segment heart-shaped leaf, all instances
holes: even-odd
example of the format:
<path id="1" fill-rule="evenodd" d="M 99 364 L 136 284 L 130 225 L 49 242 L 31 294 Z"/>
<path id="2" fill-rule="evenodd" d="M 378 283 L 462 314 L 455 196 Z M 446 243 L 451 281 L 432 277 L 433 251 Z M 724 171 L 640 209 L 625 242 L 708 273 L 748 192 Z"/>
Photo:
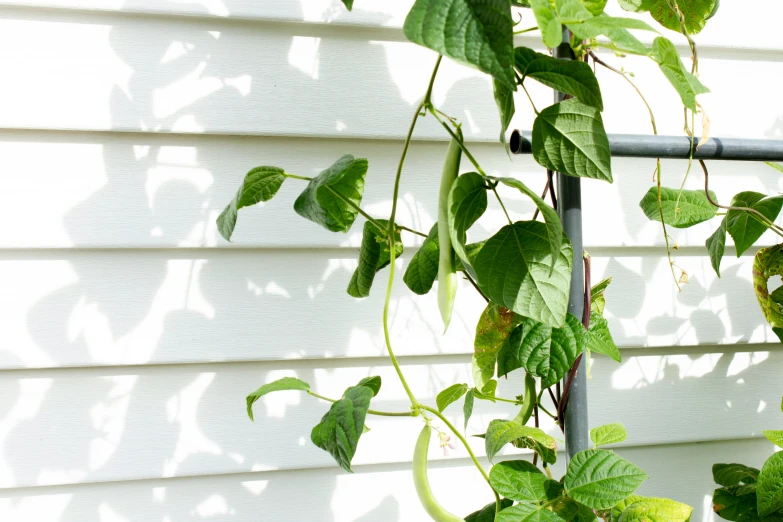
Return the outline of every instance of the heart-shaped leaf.
<path id="1" fill-rule="evenodd" d="M 483 177 L 476 173 L 467 173 L 459 176 L 453 185 L 449 195 L 448 205 L 449 209 L 448 218 L 453 250 L 461 262 L 467 273 L 475 279 L 476 273 L 466 252 L 465 247 L 467 236 L 467 231 L 485 211 L 487 207 L 486 183 Z"/>
<path id="2" fill-rule="evenodd" d="M 720 276 L 720 267 L 722 259 L 724 255 L 725 249 L 727 230 L 727 219 L 724 217 L 719 227 L 706 241 L 706 245 L 712 266 L 719 278 Z"/>
<path id="3" fill-rule="evenodd" d="M 717 209 L 706 196 L 703 190 L 681 190 L 661 187 L 661 207 L 664 223 L 675 228 L 687 228 L 711 219 L 717 215 Z M 640 202 L 640 206 L 649 220 L 661 222 L 661 212 L 658 206 L 658 187 L 651 187 Z M 710 195 L 713 201 L 717 201 L 716 195 L 711 190 Z"/>
<path id="4" fill-rule="evenodd" d="M 562 28 L 555 6 L 548 0 L 530 0 L 531 7 L 542 35 L 542 40 L 545 45 L 550 48 L 556 48 L 562 42 L 563 32 Z"/>
<path id="5" fill-rule="evenodd" d="M 534 156 L 537 162 L 546 168 L 577 177 L 587 177 L 612 182 L 611 157 L 608 140 L 599 111 L 574 98 L 550 106 L 541 111 L 534 122 L 532 134 L 533 141 L 532 146 Z"/>
<path id="6" fill-rule="evenodd" d="M 713 495 L 713 509 L 722 519 L 733 521 L 760 521 L 757 510 L 757 498 L 755 484 L 752 486 L 735 486 L 716 489 Z M 764 518 L 764 522 L 774 522 L 774 519 L 768 518 Z"/>
<path id="7" fill-rule="evenodd" d="M 625 499 L 617 506 L 612 509 L 612 522 L 649 522 L 653 521 L 670 522 L 687 522 L 690 518 L 693 508 L 685 504 L 668 499 L 636 496 L 634 495 Z M 622 507 L 622 510 L 617 515 L 618 507 Z"/>
<path id="8" fill-rule="evenodd" d="M 474 380 L 477 388 L 482 389 L 494 376 L 498 352 L 514 328 L 525 319 L 505 308 L 490 302 L 482 313 L 477 324 L 474 345 L 473 368 Z"/>
<path id="9" fill-rule="evenodd" d="M 763 517 L 783 509 L 783 451 L 772 455 L 764 464 L 758 477 L 757 488 L 757 494 L 758 512 L 759 516 Z"/>
<path id="10" fill-rule="evenodd" d="M 677 0 L 677 6 L 684 17 L 685 30 L 692 35 L 698 34 L 704 27 L 708 19 L 713 16 L 717 8 L 719 0 Z M 681 32 L 681 23 L 679 15 L 671 6 L 668 0 L 648 0 L 650 13 L 655 20 L 665 27 L 674 31 Z"/>
<path id="11" fill-rule="evenodd" d="M 247 407 L 247 413 L 252 422 L 254 419 L 252 408 L 255 402 L 265 395 L 271 392 L 293 390 L 309 391 L 311 385 L 299 379 L 291 377 L 284 377 L 262 386 L 255 391 L 249 394 L 246 399 Z"/>
<path id="12" fill-rule="evenodd" d="M 576 97 L 586 104 L 603 111 L 603 103 L 599 84 L 595 75 L 588 64 L 580 61 L 560 60 L 525 47 L 516 47 L 515 52 L 515 66 L 523 79 L 531 78 L 551 88 Z"/>
<path id="13" fill-rule="evenodd" d="M 498 377 L 504 376 L 516 369 L 523 368 L 532 375 L 541 378 L 541 384 L 544 388 L 554 385 L 564 377 L 578 356 L 584 349 L 586 342 L 586 332 L 581 322 L 574 315 L 568 314 L 564 328 L 554 328 L 526 317 L 511 333 L 503 344 L 498 354 Z"/>
<path id="14" fill-rule="evenodd" d="M 726 464 L 718 463 L 713 465 L 712 470 L 713 478 L 716 483 L 725 486 L 734 486 L 742 484 L 749 484 L 756 483 L 760 470 L 741 464 Z"/>
<path id="15" fill-rule="evenodd" d="M 562 248 L 551 270 L 553 262 L 549 244 L 547 226 L 540 222 L 522 221 L 504 227 L 488 240 L 476 258 L 475 265 L 479 285 L 490 300 L 517 313 L 556 328 L 562 327 L 565 323 L 573 257 L 573 252 L 570 242 L 564 236 Z"/>
<path id="16" fill-rule="evenodd" d="M 598 313 L 594 312 L 591 315 L 590 325 L 587 334 L 587 348 L 592 352 L 599 353 L 608 356 L 618 362 L 621 362 L 621 355 L 612 337 L 609 329 L 607 320 Z"/>
<path id="17" fill-rule="evenodd" d="M 762 432 L 767 439 L 771 442 L 779 447 L 783 448 L 783 430 L 763 430 Z"/>
<path id="18" fill-rule="evenodd" d="M 546 500 L 550 497 L 549 492 L 560 487 L 557 482 L 545 476 L 537 467 L 526 461 L 513 461 L 501 462 L 492 467 L 489 477 L 491 486 L 502 496 L 520 502 L 533 503 Z"/>
<path id="19" fill-rule="evenodd" d="M 597 446 L 619 443 L 627 439 L 627 433 L 624 427 L 621 423 L 613 423 L 597 427 L 590 430 L 590 438 L 597 448 Z"/>
<path id="20" fill-rule="evenodd" d="M 600 449 L 589 449 L 577 453 L 569 463 L 564 482 L 565 489 L 569 497 L 593 509 L 609 509 L 634 492 L 648 476 L 644 472 L 612 451 Z"/>
<path id="21" fill-rule="evenodd" d="M 539 196 L 531 190 L 521 181 L 514 178 L 497 178 L 498 181 L 510 187 L 515 188 L 533 200 L 539 210 L 544 218 L 547 228 L 547 235 L 551 253 L 555 260 L 562 246 L 564 234 L 561 221 L 556 211 Z"/>
<path id="22" fill-rule="evenodd" d="M 346 390 L 341 399 L 333 403 L 329 411 L 324 415 L 319 424 L 314 427 L 311 433 L 311 440 L 315 445 L 331 454 L 342 468 L 351 473 L 351 462 L 356 450 L 360 437 L 364 433 L 365 419 L 370 402 L 377 392 L 376 383 L 379 387 L 379 378 L 369 378 L 363 381 L 370 386 L 361 383 Z"/>
<path id="23" fill-rule="evenodd" d="M 278 167 L 262 166 L 253 169 L 247 173 L 234 198 L 217 218 L 217 228 L 222 237 L 229 242 L 236 225 L 239 209 L 272 199 L 278 191 L 286 177 L 284 170 Z"/>
<path id="24" fill-rule="evenodd" d="M 727 230 L 734 241 L 738 257 L 754 244 L 768 228 L 754 213 L 742 210 L 730 210 L 726 216 L 727 224 Z M 767 197 L 763 194 L 750 191 L 738 193 L 732 200 L 731 206 L 750 208 L 760 213 L 771 221 L 775 220 L 783 207 L 783 196 L 777 196 Z"/>
<path id="25" fill-rule="evenodd" d="M 515 422 L 496 419 L 490 422 L 490 424 L 485 435 L 485 446 L 487 457 L 491 462 L 496 454 L 507 444 L 518 439 L 527 438 L 535 441 L 551 449 L 556 448 L 556 443 L 554 439 L 538 428 L 528 426 L 524 426 Z"/>
<path id="26" fill-rule="evenodd" d="M 331 166 L 310 181 L 307 187 L 296 200 L 294 206 L 295 211 L 303 217 L 316 223 L 333 232 L 345 232 L 349 230 L 358 214 L 357 208 L 361 203 L 368 164 L 367 159 L 355 159 L 351 154 L 346 154 Z"/>
<path id="27" fill-rule="evenodd" d="M 390 261 L 389 247 L 384 235 L 375 223 L 367 221 L 364 225 L 358 265 L 352 276 L 346 292 L 353 297 L 360 298 L 368 297 L 377 272 L 389 265 Z M 395 231 L 395 256 L 402 255 L 403 247 L 399 233 Z M 376 220 L 385 229 L 388 225 L 388 220 Z"/>
<path id="28" fill-rule="evenodd" d="M 685 67 L 674 44 L 669 40 L 663 37 L 658 37 L 653 41 L 652 54 L 653 58 L 658 64 L 663 73 L 681 97 L 684 106 L 695 112 L 698 110 L 696 98 L 697 95 L 709 92 L 709 90 L 700 82 L 698 78 L 689 72 Z"/>
<path id="29" fill-rule="evenodd" d="M 403 27 L 404 34 L 411 42 L 424 46 L 464 64 L 471 66 L 491 75 L 509 88 L 515 89 L 515 80 L 513 70 L 513 22 L 510 3 L 506 0 L 416 0 L 408 14 Z"/>
<path id="30" fill-rule="evenodd" d="M 438 226 L 437 222 L 431 229 L 427 237 L 424 241 L 419 249 L 411 259 L 406 269 L 403 280 L 410 290 L 419 295 L 427 294 L 431 289 L 438 275 L 439 253 Z"/>
<path id="31" fill-rule="evenodd" d="M 446 407 L 460 399 L 464 395 L 465 395 L 469 388 L 467 384 L 454 384 L 439 393 L 436 398 L 436 402 L 438 409 L 440 412 L 444 411 Z"/>

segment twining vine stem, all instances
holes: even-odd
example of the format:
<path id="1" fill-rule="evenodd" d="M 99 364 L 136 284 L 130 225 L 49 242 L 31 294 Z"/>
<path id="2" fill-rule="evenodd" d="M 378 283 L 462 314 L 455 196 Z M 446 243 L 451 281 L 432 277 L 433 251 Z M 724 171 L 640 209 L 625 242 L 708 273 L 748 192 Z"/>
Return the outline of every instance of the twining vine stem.
<path id="1" fill-rule="evenodd" d="M 413 411 L 403 412 L 389 412 L 374 410 L 367 410 L 367 413 L 378 416 L 397 417 L 409 417 L 415 415 Z M 307 390 L 308 394 L 316 398 L 324 400 L 328 402 L 333 403 L 337 402 L 337 400 L 326 397 L 314 392 Z"/>

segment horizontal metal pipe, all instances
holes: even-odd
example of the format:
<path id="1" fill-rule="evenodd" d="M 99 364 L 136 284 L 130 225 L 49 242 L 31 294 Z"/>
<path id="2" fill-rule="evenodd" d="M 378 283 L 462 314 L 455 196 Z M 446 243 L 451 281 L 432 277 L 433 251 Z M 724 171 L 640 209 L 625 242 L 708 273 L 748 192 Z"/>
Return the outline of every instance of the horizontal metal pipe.
<path id="1" fill-rule="evenodd" d="M 694 158 L 708 160 L 770 161 L 783 161 L 783 140 L 742 139 L 728 138 L 711 138 L 702 146 L 697 148 L 694 153 Z M 661 158 L 688 159 L 690 152 L 690 139 L 685 136 L 671 136 L 608 134 L 611 156 L 616 157 Z M 532 132 L 514 130 L 509 143 L 513 154 L 528 154 L 532 152 Z M 700 141 L 696 139 L 697 146 Z"/>

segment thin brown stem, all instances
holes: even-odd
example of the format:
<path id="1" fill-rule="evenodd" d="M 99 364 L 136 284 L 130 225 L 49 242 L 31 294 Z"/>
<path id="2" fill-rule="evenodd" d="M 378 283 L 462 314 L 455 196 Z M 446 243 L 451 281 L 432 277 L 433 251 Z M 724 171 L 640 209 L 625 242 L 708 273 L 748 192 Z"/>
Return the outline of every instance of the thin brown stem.
<path id="1" fill-rule="evenodd" d="M 397 225 L 397 228 L 414 234 L 423 237 L 427 238 L 429 236 L 426 234 L 421 232 L 402 225 Z"/>
<path id="2" fill-rule="evenodd" d="M 483 292 L 479 287 L 474 279 L 466 272 L 463 273 L 465 277 L 482 297 L 487 303 L 489 303 L 489 299 Z"/>
<path id="3" fill-rule="evenodd" d="M 542 190 L 541 199 L 544 199 L 549 191 L 549 180 L 547 180 L 546 184 L 543 191 Z M 533 215 L 532 220 L 535 221 L 540 213 L 540 209 L 537 207 Z"/>
<path id="4" fill-rule="evenodd" d="M 704 173 L 705 181 L 705 194 L 708 200 L 713 206 L 730 211 L 742 211 L 747 212 L 764 224 L 777 234 L 783 237 L 783 229 L 770 220 L 765 216 L 755 209 L 749 207 L 731 206 L 722 205 L 713 199 L 709 190 L 709 173 L 704 160 L 698 160 Z"/>

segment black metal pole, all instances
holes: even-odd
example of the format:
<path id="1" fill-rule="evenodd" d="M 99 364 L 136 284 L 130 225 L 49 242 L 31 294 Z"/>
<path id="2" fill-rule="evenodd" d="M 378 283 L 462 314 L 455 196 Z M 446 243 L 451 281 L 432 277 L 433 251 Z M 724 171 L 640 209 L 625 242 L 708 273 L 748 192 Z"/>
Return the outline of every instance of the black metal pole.
<path id="1" fill-rule="evenodd" d="M 713 160 L 760 161 L 783 161 L 783 141 L 776 140 L 719 138 L 711 138 L 703 145 L 694 150 L 694 159 Z M 666 158 L 681 159 L 688 159 L 690 154 L 690 138 L 683 136 L 667 136 L 612 134 L 608 136 L 612 157 Z M 514 130 L 510 140 L 511 152 L 515 154 L 528 154 L 532 152 L 531 132 Z M 697 146 L 700 141 L 696 139 Z"/>
<path id="2" fill-rule="evenodd" d="M 572 244 L 574 255 L 569 297 L 568 312 L 581 319 L 583 314 L 584 302 L 584 275 L 582 229 L 581 182 L 579 178 L 557 173 L 558 201 L 558 209 L 565 232 Z M 564 415 L 564 421 L 567 456 L 569 460 L 577 453 L 588 448 L 589 438 L 587 398 L 586 358 L 582 357 L 572 382 Z M 570 60 L 574 58 L 569 43 L 571 34 L 564 28 L 563 42 L 555 51 L 555 58 Z M 555 102 L 561 102 L 566 96 L 560 92 L 555 92 Z"/>

